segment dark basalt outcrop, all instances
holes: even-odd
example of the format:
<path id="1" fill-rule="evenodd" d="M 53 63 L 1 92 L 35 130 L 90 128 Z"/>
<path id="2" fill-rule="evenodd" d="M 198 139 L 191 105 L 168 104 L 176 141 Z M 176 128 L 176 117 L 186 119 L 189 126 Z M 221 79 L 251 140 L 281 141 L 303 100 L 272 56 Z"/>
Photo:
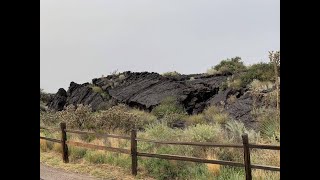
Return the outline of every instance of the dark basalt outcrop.
<path id="1" fill-rule="evenodd" d="M 151 111 L 156 106 L 167 96 L 173 96 L 177 98 L 179 102 L 183 105 L 189 114 L 196 114 L 202 112 L 204 108 L 212 104 L 219 106 L 223 106 L 228 113 L 235 119 L 245 122 L 247 124 L 254 121 L 250 113 L 253 107 L 253 96 L 245 89 L 237 90 L 227 89 L 221 91 L 222 83 L 225 82 L 230 74 L 210 75 L 199 74 L 189 75 L 179 75 L 171 77 L 165 77 L 157 73 L 143 72 L 132 72 L 128 71 L 118 75 L 110 75 L 106 77 L 92 79 L 92 84 L 87 83 L 79 84 L 71 82 L 67 93 L 64 89 L 60 89 L 48 104 L 49 109 L 56 110 L 62 110 L 64 106 L 80 104 L 90 105 L 94 111 L 106 106 L 110 106 L 119 103 L 124 103 L 130 106 Z M 101 88 L 102 93 L 93 91 L 92 86 L 97 86 Z M 232 95 L 236 97 L 234 102 L 228 102 L 227 98 Z"/>
<path id="2" fill-rule="evenodd" d="M 49 109 L 59 111 L 63 110 L 64 107 L 66 103 L 67 99 L 67 92 L 62 88 L 61 87 L 58 91 L 48 103 L 47 105 Z"/>

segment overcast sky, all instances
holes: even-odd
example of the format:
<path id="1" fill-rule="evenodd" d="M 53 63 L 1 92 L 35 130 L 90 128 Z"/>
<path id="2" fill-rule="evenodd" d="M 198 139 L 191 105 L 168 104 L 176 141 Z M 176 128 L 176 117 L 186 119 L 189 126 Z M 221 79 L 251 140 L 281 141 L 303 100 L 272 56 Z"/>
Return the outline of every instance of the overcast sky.
<path id="1" fill-rule="evenodd" d="M 262 61 L 267 61 L 268 51 L 280 49 L 280 0 L 275 0 L 41 0 L 40 41 L 40 87 L 47 92 L 55 92 L 61 87 L 67 89 L 71 80 L 79 83 L 90 82 L 94 78 L 110 74 L 113 70 L 124 71 L 151 71 L 161 73 L 175 70 L 184 74 L 205 72 L 209 68 L 218 63 L 223 59 L 240 56 L 246 64 L 250 64 Z"/>

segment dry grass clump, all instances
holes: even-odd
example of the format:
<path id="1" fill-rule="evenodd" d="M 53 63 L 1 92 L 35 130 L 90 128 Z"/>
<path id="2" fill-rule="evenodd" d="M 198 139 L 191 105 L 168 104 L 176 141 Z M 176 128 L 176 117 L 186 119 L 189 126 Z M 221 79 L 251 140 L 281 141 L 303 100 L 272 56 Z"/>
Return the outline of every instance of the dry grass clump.
<path id="1" fill-rule="evenodd" d="M 222 124 L 226 123 L 230 118 L 228 114 L 225 112 L 224 112 L 222 108 L 215 106 L 214 107 L 213 105 L 206 108 L 203 113 L 204 117 L 205 118 L 207 122 L 213 122 L 217 123 Z"/>
<path id="2" fill-rule="evenodd" d="M 174 77 L 182 74 L 180 74 L 180 73 L 176 71 L 171 71 L 173 72 L 166 72 L 162 74 L 162 76 L 169 77 Z"/>

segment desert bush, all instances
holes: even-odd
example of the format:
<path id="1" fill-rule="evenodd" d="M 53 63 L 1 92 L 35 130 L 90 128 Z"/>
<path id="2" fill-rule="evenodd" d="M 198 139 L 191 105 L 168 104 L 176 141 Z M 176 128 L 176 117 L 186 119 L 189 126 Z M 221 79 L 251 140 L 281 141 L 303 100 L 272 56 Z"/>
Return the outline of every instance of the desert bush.
<path id="1" fill-rule="evenodd" d="M 155 123 L 157 121 L 157 117 L 152 114 L 145 111 L 136 109 L 129 110 L 131 111 L 129 112 L 133 113 L 137 120 L 136 120 L 135 124 L 136 128 L 141 129 L 142 129 L 148 124 Z"/>
<path id="2" fill-rule="evenodd" d="M 47 107 L 45 105 L 41 100 L 40 102 L 40 111 L 42 111 L 46 112 L 47 111 Z"/>
<path id="3" fill-rule="evenodd" d="M 170 113 L 172 114 L 167 114 L 159 120 L 162 122 L 166 123 L 169 127 L 173 127 L 174 124 L 178 122 L 185 121 L 185 117 L 187 117 L 187 115 L 186 114 L 176 113 Z"/>
<path id="4" fill-rule="evenodd" d="M 250 89 L 254 91 L 258 91 L 259 93 L 259 91 L 268 90 L 273 88 L 274 83 L 273 83 L 269 81 L 263 81 L 263 82 L 256 79 L 255 79 L 248 85 Z"/>
<path id="5" fill-rule="evenodd" d="M 152 158 L 148 158 L 144 159 L 140 159 L 139 162 L 144 168 L 147 172 L 153 176 L 158 179 L 197 179 L 200 177 L 208 177 L 208 172 L 204 164 L 199 164 L 187 162 L 179 161 L 170 161 L 162 159 Z M 175 130 L 170 128 L 164 123 L 156 123 L 148 126 L 143 133 L 139 133 L 139 138 L 144 138 L 149 139 L 174 141 L 184 140 L 184 131 L 180 129 Z M 161 146 L 151 143 L 142 143 L 144 142 L 138 144 L 138 148 L 140 151 L 147 152 L 162 154 L 184 155 L 192 156 L 193 148 L 189 146 Z M 190 139 L 187 140 L 190 141 Z"/>
<path id="6" fill-rule="evenodd" d="M 211 68 L 211 69 L 215 69 L 217 71 L 221 73 L 232 73 L 232 74 L 244 71 L 245 69 L 246 71 L 246 67 L 243 62 L 242 62 L 240 57 L 234 57 L 234 58 L 223 60 L 217 65 Z"/>
<path id="7" fill-rule="evenodd" d="M 167 125 L 168 124 L 159 122 L 160 123 L 155 123 L 147 125 L 144 132 L 139 134 L 140 137 L 145 138 L 161 140 L 171 140 L 178 139 L 178 138 L 180 135 L 182 130 L 180 129 L 173 129 L 167 126 Z M 149 142 L 148 144 L 150 144 Z"/>
<path id="8" fill-rule="evenodd" d="M 53 112 L 40 112 L 40 123 L 44 126 L 52 126 L 56 125 L 61 122 L 60 118 L 57 113 Z"/>
<path id="9" fill-rule="evenodd" d="M 84 157 L 86 161 L 87 161 L 94 164 L 103 164 L 107 162 L 105 154 L 105 152 L 101 150 L 87 150 L 87 151 Z"/>
<path id="10" fill-rule="evenodd" d="M 216 122 L 222 124 L 226 123 L 230 118 L 229 115 L 225 112 L 224 112 L 222 108 L 212 105 L 208 107 L 203 111 L 204 117 L 205 118 L 207 122 Z"/>
<path id="11" fill-rule="evenodd" d="M 230 95 L 227 100 L 228 103 L 231 104 L 236 102 L 237 101 L 237 97 L 234 95 Z"/>
<path id="12" fill-rule="evenodd" d="M 67 106 L 65 110 L 58 112 L 57 113 L 57 114 L 61 121 L 66 122 L 67 126 L 74 129 L 81 129 L 79 130 L 86 129 L 90 129 L 94 128 L 93 124 L 92 124 L 94 120 L 92 115 L 92 111 L 90 106 L 80 104 L 76 106 L 78 107 L 77 108 L 73 105 L 71 105 Z"/>
<path id="13" fill-rule="evenodd" d="M 272 111 L 268 111 L 258 116 L 258 120 L 260 123 L 260 129 L 262 137 L 271 138 L 276 137 L 280 142 L 280 119 L 278 115 L 277 114 L 276 110 L 270 110 Z"/>
<path id="14" fill-rule="evenodd" d="M 171 71 L 173 72 L 166 72 L 162 74 L 162 76 L 169 77 L 174 77 L 182 74 L 180 74 L 180 73 L 176 71 Z"/>
<path id="15" fill-rule="evenodd" d="M 186 124 L 187 126 L 199 124 L 205 124 L 207 123 L 205 119 L 203 114 L 196 114 L 194 115 L 190 115 L 185 118 L 186 122 Z"/>
<path id="16" fill-rule="evenodd" d="M 196 124 L 198 125 L 188 127 L 188 128 L 183 131 L 183 137 L 186 140 L 194 142 L 212 142 L 217 143 L 222 142 L 224 136 L 225 137 L 227 136 L 223 133 L 225 133 L 221 126 L 222 125 L 216 124 L 209 125 L 207 124 Z"/>
<path id="17" fill-rule="evenodd" d="M 44 152 L 48 151 L 47 142 L 46 140 L 40 139 L 40 149 L 43 153 Z"/>
<path id="18" fill-rule="evenodd" d="M 244 124 L 242 122 L 234 120 L 233 120 L 226 122 L 226 128 L 228 131 L 228 138 L 230 142 L 237 143 L 242 143 L 242 135 L 244 134 L 248 134 L 248 138 L 249 138 L 251 143 L 256 143 L 260 142 L 261 139 L 260 132 L 255 132 L 254 130 L 250 129 L 250 130 L 246 128 Z"/>
<path id="19" fill-rule="evenodd" d="M 220 180 L 241 180 L 245 179 L 245 175 L 244 168 L 235 167 L 231 167 L 225 166 L 223 167 L 222 167 L 220 175 L 215 179 Z"/>
<path id="20" fill-rule="evenodd" d="M 184 107 L 180 104 L 178 102 L 175 97 L 169 96 L 165 98 L 164 98 L 160 104 L 154 108 L 153 107 L 152 114 L 153 114 L 158 118 L 160 119 L 167 115 L 174 114 L 185 114 Z"/>
<path id="21" fill-rule="evenodd" d="M 227 83 L 228 87 L 234 89 L 238 90 L 242 88 L 242 84 L 241 79 L 237 78 L 233 79 L 229 81 L 227 81 Z"/>
<path id="22" fill-rule="evenodd" d="M 122 167 L 127 169 L 131 168 L 131 157 L 129 155 L 116 153 L 110 152 L 106 152 L 106 163 L 116 166 Z"/>
<path id="23" fill-rule="evenodd" d="M 274 82 L 275 80 L 274 69 L 272 64 L 270 63 L 264 63 L 260 62 L 262 63 L 255 64 L 249 67 L 246 72 L 242 74 L 240 78 L 241 78 L 242 87 L 244 87 L 251 83 L 254 79 L 261 81 L 269 81 Z"/>
<path id="24" fill-rule="evenodd" d="M 265 95 L 263 101 L 264 99 L 265 106 L 268 107 L 273 108 L 271 107 L 276 107 L 277 99 L 277 92 L 278 91 L 274 90 L 270 92 Z"/>
<path id="25" fill-rule="evenodd" d="M 49 101 L 52 97 L 54 95 L 44 92 L 43 89 L 40 88 L 40 102 L 44 103 L 44 104 L 48 102 L 49 102 Z"/>
<path id="26" fill-rule="evenodd" d="M 109 109 L 106 111 L 100 111 L 100 113 L 96 114 L 95 119 L 96 117 L 96 126 L 100 129 L 112 130 L 119 129 L 123 130 L 128 131 L 135 127 L 136 116 L 132 113 L 131 113 L 129 109 L 126 105 L 120 104 L 121 105 L 114 106 Z"/>
<path id="27" fill-rule="evenodd" d="M 99 93 L 104 99 L 110 99 L 110 96 L 107 92 L 103 91 L 103 89 L 101 87 L 97 86 L 93 86 L 91 87 L 93 92 Z"/>
<path id="28" fill-rule="evenodd" d="M 210 67 L 212 68 L 207 69 L 206 74 L 210 75 L 214 75 L 219 74 L 221 73 L 215 69 L 213 68 L 215 67 Z"/>
<path id="29" fill-rule="evenodd" d="M 228 83 L 226 80 L 224 83 L 223 81 L 219 87 L 219 93 L 223 92 L 224 91 L 228 88 Z"/>
<path id="30" fill-rule="evenodd" d="M 124 74 L 120 74 L 118 78 L 119 78 L 120 81 L 124 80 L 126 78 Z"/>
<path id="31" fill-rule="evenodd" d="M 40 139 L 40 149 L 42 152 L 46 152 L 53 149 L 54 143 L 43 139 Z M 40 136 L 44 137 L 55 138 L 57 138 L 52 135 L 52 134 L 47 131 L 42 131 L 41 133 L 40 131 Z"/>
<path id="32" fill-rule="evenodd" d="M 87 152 L 87 149 L 73 146 L 69 146 L 68 151 L 69 149 L 70 160 L 73 161 L 73 162 L 78 160 L 84 158 Z M 89 157 L 89 159 L 91 158 L 92 162 L 94 160 L 92 160 L 93 158 L 90 156 L 93 156 L 91 153 L 88 158 L 87 156 L 87 160 Z"/>
<path id="33" fill-rule="evenodd" d="M 103 91 L 101 87 L 97 86 L 93 86 L 91 87 L 93 92 L 99 93 L 103 93 Z"/>
<path id="34" fill-rule="evenodd" d="M 111 108 L 105 111 L 101 111 L 95 115 L 95 120 L 97 129 L 113 130 L 113 131 L 117 129 L 121 131 L 127 132 L 134 128 L 141 129 L 143 129 L 145 125 L 146 125 L 155 121 L 156 121 L 156 117 L 146 112 L 131 109 L 125 105 L 121 104 L 119 104 L 119 105 L 111 107 Z"/>
<path id="35" fill-rule="evenodd" d="M 205 165 L 203 164 L 186 162 L 182 161 L 171 161 L 163 159 L 151 158 L 147 158 L 149 159 L 144 159 L 138 163 L 143 165 L 143 166 L 147 171 L 147 172 L 157 179 L 163 180 L 168 179 L 199 179 L 200 176 L 202 179 L 206 179 L 210 178 L 210 175 Z M 167 147 L 160 147 L 157 152 L 158 153 L 165 154 L 172 153 L 172 150 Z"/>

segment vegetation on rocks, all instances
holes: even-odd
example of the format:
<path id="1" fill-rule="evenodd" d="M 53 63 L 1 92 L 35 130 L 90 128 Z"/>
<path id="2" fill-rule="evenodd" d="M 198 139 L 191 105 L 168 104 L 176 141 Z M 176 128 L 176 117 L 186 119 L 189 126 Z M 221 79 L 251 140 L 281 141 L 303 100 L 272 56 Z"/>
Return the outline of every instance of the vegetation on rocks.
<path id="1" fill-rule="evenodd" d="M 60 122 L 66 122 L 69 128 L 97 132 L 102 132 L 129 135 L 129 131 L 134 128 L 138 129 L 138 138 L 173 141 L 207 142 L 227 144 L 232 143 L 242 143 L 241 134 L 248 134 L 250 143 L 280 145 L 280 114 L 277 106 L 279 93 L 275 87 L 276 74 L 272 63 L 260 63 L 246 67 L 238 56 L 223 61 L 209 70 L 210 74 L 231 74 L 222 84 L 217 83 L 220 91 L 210 97 L 206 97 L 209 88 L 206 87 L 200 91 L 192 91 L 184 100 L 178 99 L 185 96 L 167 95 L 160 103 L 148 109 L 141 105 L 139 109 L 119 101 L 109 108 L 93 111 L 91 106 L 80 104 L 68 105 L 60 111 L 40 111 L 40 125 L 57 128 Z M 139 173 L 148 174 L 154 178 L 161 179 L 245 179 L 245 174 L 243 168 L 206 164 L 150 158 L 142 158 L 138 157 Z M 138 152 L 179 155 L 211 159 L 216 159 L 230 161 L 243 162 L 243 154 L 242 149 L 226 148 L 208 148 L 193 146 L 183 146 L 159 145 L 151 143 L 138 142 Z M 121 167 L 127 171 L 130 171 L 131 156 L 111 152 L 85 149 L 77 147 L 69 147 L 71 163 L 87 163 L 93 165 L 99 165 L 108 164 Z M 130 142 L 126 140 L 112 139 L 113 138 L 101 139 L 82 135 L 68 134 L 68 139 L 80 142 L 88 142 L 92 144 L 130 149 Z M 251 159 L 253 163 L 274 166 L 280 166 L 280 152 L 275 151 L 251 149 Z M 268 171 L 253 170 L 253 179 L 280 179 L 280 173 Z M 257 124 L 257 128 L 252 128 L 238 119 L 240 109 L 248 103 L 245 110 Z M 40 153 L 57 153 L 62 151 L 60 147 L 40 139 Z M 190 107 L 192 103 L 204 100 L 211 103 L 204 104 L 203 110 L 192 114 L 186 112 L 186 108 Z M 41 136 L 60 139 L 60 134 L 42 130 Z M 145 74 L 142 73 L 131 77 L 125 74 L 117 74 L 124 82 Z M 107 92 L 100 85 L 91 87 L 94 92 L 101 93 Z M 200 76 L 191 80 L 187 77 L 190 84 L 202 78 Z M 46 108 L 46 104 L 40 99 L 40 108 Z M 152 78 L 157 79 L 158 74 L 152 74 Z M 202 81 L 197 87 L 206 83 Z M 184 126 L 176 126 L 182 122 Z M 238 109 L 234 112 L 233 105 Z M 212 81 L 217 80 L 210 76 Z"/>

